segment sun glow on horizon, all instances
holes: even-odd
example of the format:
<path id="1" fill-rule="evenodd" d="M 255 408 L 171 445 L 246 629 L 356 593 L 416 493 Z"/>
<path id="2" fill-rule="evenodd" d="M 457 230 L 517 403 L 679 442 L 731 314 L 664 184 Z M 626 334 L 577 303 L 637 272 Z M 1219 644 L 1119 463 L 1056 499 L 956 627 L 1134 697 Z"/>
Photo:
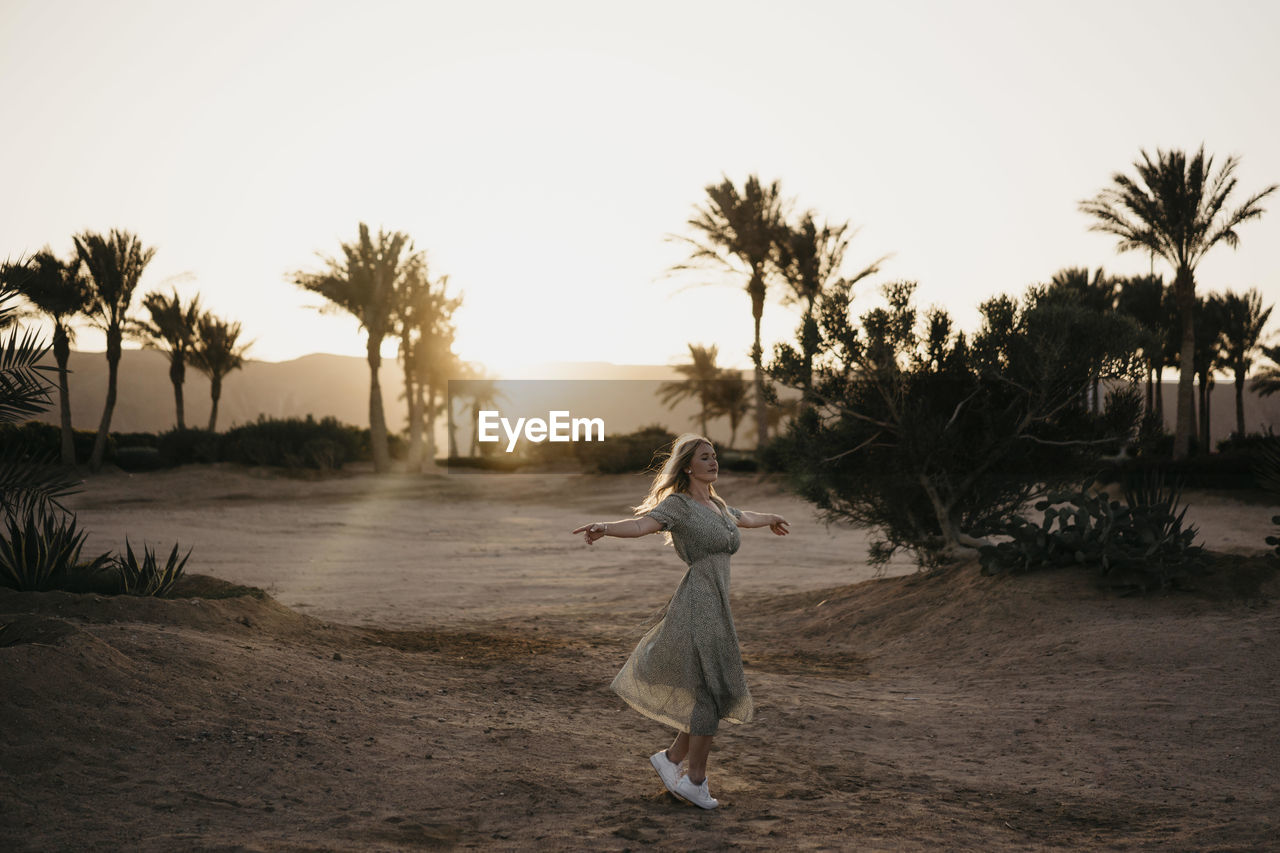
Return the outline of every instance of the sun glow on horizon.
<path id="1" fill-rule="evenodd" d="M 880 283 L 898 278 L 919 281 L 919 304 L 946 306 L 964 330 L 974 328 L 977 303 L 998 293 L 1017 294 L 1066 265 L 1144 273 L 1146 257 L 1117 255 L 1114 240 L 1091 232 L 1076 205 L 1130 165 L 1141 149 L 1205 146 L 1220 158 L 1239 153 L 1243 195 L 1280 180 L 1279 120 L 1257 107 L 1262 82 L 1280 78 L 1270 35 L 1280 29 L 1280 5 L 1227 2 L 1222 15 L 1151 15 L 1143 4 L 834 4 L 806 4 L 785 10 L 719 2 L 662 6 L 639 18 L 623 7 L 407 4 L 225 3 L 216 7 L 138 2 L 68 4 L 13 0 L 0 7 L 0 96 L 26 127 L 59 131 L 10 133 L 0 143 L 0 176 L 15 203 L 0 209 L 0 257 L 16 258 L 47 245 L 65 256 L 77 231 L 126 227 L 158 251 L 137 296 L 173 286 L 241 324 L 255 360 L 282 361 L 321 351 L 364 358 L 365 338 L 354 318 L 319 313 L 288 278 L 354 237 L 358 222 L 408 233 L 463 300 L 455 352 L 500 374 L 541 362 L 681 363 L 690 344 L 717 345 L 721 365 L 749 368 L 752 314 L 741 283 L 703 288 L 667 273 L 688 251 L 676 242 L 708 184 L 753 173 L 779 181 L 794 209 L 860 228 L 847 253 L 851 270 L 889 253 L 881 274 L 858 291 L 853 314 L 862 314 Z M 1280 301 L 1280 202 L 1264 218 L 1241 226 L 1239 249 L 1218 248 L 1202 264 L 1197 278 L 1205 291 L 1258 287 L 1268 301 Z M 1128 92 L 1147 73 L 1147 57 L 1130 49 L 1135 32 L 1173 55 L 1197 55 L 1207 61 L 1166 69 L 1168 79 L 1135 105 Z M 765 350 L 794 334 L 799 315 L 772 290 L 761 329 Z M 85 327 L 76 346 L 92 350 L 102 336 Z M 397 346 L 389 339 L 381 352 L 390 364 Z"/>

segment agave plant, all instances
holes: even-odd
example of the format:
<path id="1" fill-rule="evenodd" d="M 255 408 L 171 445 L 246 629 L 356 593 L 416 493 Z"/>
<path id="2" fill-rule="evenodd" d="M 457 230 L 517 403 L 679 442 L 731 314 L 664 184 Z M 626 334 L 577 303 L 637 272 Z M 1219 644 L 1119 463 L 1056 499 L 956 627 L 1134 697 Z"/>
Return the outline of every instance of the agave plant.
<path id="1" fill-rule="evenodd" d="M 20 591 L 39 591 L 65 587 L 74 576 L 90 576 L 108 564 L 110 555 L 104 553 L 86 564 L 80 564 L 80 556 L 87 532 L 77 529 L 75 516 L 55 512 L 47 506 L 26 506 L 21 512 L 5 514 L 2 535 L 0 539 L 0 584 Z"/>
<path id="2" fill-rule="evenodd" d="M 126 538 L 126 552 L 122 555 L 117 555 L 114 561 L 119 574 L 121 593 L 142 596 L 165 596 L 181 576 L 191 552 L 190 548 L 179 560 L 178 554 L 179 546 L 176 542 L 162 569 L 155 551 L 144 543 L 141 562 Z"/>
<path id="3" fill-rule="evenodd" d="M 1126 486 L 1124 504 L 1097 493 L 1053 493 L 1034 507 L 1044 515 L 1040 524 L 1015 516 L 999 531 L 1010 540 L 980 549 L 983 568 L 986 573 L 1017 572 L 1073 565 L 1092 566 L 1106 586 L 1167 589 L 1187 582 L 1207 570 L 1203 549 L 1194 543 L 1198 533 L 1195 525 L 1185 525 L 1186 506 L 1181 503 L 1181 487 L 1153 474 Z"/>

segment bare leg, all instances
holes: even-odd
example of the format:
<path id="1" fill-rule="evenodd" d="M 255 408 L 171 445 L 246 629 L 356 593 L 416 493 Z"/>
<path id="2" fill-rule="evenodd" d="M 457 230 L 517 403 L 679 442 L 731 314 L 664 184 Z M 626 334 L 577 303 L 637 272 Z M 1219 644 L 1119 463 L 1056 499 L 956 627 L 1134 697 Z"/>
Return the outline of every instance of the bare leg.
<path id="1" fill-rule="evenodd" d="M 680 764 L 685 758 L 689 750 L 689 734 L 685 732 L 679 732 L 671 745 L 666 751 L 666 756 L 673 764 Z"/>
<path id="2" fill-rule="evenodd" d="M 707 759 L 712 746 L 714 736 L 708 735 L 688 735 L 688 779 L 695 785 L 701 784 L 706 778 L 706 769 Z"/>

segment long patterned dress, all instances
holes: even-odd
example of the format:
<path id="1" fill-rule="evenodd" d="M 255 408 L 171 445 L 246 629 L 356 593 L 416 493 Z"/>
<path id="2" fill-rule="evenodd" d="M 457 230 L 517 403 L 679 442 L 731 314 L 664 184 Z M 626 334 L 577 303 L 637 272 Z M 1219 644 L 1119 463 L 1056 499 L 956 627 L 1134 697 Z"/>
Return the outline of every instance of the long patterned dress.
<path id="1" fill-rule="evenodd" d="M 671 535 L 677 555 L 689 566 L 660 621 L 643 637 L 610 686 L 628 705 L 647 717 L 695 735 L 714 735 L 722 718 L 740 724 L 752 719 L 753 703 L 747 687 L 729 601 L 730 557 L 740 547 L 740 534 L 734 521 L 742 512 L 730 507 L 731 518 L 698 502 L 686 494 L 672 493 L 649 512 Z"/>

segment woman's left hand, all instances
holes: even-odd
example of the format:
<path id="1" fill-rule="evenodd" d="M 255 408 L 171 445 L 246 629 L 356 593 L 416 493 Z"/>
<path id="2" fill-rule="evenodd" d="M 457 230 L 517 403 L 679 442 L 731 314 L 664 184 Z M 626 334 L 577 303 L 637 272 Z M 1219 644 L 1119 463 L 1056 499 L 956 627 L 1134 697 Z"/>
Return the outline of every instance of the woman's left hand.
<path id="1" fill-rule="evenodd" d="M 591 545 L 597 540 L 605 536 L 607 527 L 606 523 L 591 523 L 593 524 L 584 525 L 572 531 L 573 534 L 583 533 L 586 544 Z"/>
<path id="2" fill-rule="evenodd" d="M 787 527 L 789 523 L 785 519 L 775 514 L 769 524 L 771 531 L 776 535 L 782 536 L 789 533 Z"/>

